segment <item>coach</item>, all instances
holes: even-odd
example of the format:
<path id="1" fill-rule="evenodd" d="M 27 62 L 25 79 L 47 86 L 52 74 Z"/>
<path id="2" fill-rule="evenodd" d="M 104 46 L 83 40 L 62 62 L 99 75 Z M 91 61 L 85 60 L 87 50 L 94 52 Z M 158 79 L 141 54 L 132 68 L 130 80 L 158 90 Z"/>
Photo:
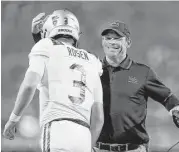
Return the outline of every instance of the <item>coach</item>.
<path id="1" fill-rule="evenodd" d="M 102 31 L 102 44 L 105 55 L 103 62 L 103 74 L 101 78 L 103 86 L 103 92 L 105 120 L 102 132 L 97 144 L 96 148 L 94 150 L 99 152 L 104 150 L 111 151 L 127 151 L 144 152 L 148 151 L 149 137 L 146 130 L 145 123 L 147 111 L 147 102 L 149 97 L 150 97 L 163 105 L 170 112 L 173 117 L 173 120 L 177 127 L 179 127 L 179 106 L 179 101 L 176 96 L 172 94 L 171 90 L 164 85 L 156 75 L 154 71 L 149 67 L 143 64 L 136 62 L 129 57 L 127 53 L 127 49 L 131 46 L 131 42 L 130 33 L 129 29 L 125 23 L 117 21 L 111 24 Z"/>

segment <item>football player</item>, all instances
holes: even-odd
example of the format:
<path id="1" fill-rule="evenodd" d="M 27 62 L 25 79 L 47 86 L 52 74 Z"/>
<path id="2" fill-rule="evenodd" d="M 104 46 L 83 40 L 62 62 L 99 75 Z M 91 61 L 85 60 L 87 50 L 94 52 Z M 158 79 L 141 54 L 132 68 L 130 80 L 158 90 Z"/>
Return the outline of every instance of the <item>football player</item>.
<path id="1" fill-rule="evenodd" d="M 104 120 L 103 111 L 102 87 L 101 85 L 100 76 L 102 73 L 102 69 L 101 62 L 93 55 L 85 50 L 77 48 L 78 41 L 80 36 L 80 28 L 78 20 L 74 14 L 67 10 L 59 10 L 54 12 L 43 20 L 42 28 L 40 33 L 42 39 L 37 42 L 33 47 L 29 55 L 29 66 L 22 83 L 17 96 L 14 108 L 5 127 L 3 135 L 10 140 L 14 139 L 16 125 L 19 121 L 23 112 L 33 98 L 36 88 L 40 91 L 39 95 L 40 109 L 41 145 L 42 152 L 85 152 L 91 152 L 91 148 L 95 145 L 103 125 Z"/>

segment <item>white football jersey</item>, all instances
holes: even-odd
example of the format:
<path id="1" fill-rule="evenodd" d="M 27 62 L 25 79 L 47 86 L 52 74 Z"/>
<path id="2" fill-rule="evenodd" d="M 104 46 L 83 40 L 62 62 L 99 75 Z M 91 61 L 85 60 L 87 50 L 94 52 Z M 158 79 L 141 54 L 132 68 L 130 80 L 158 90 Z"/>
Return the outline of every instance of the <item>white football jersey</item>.
<path id="1" fill-rule="evenodd" d="M 29 56 L 29 70 L 33 71 L 37 73 L 42 77 L 41 82 L 38 87 L 39 91 L 40 109 L 40 124 L 42 125 L 53 120 L 61 118 L 68 118 L 79 119 L 84 121 L 90 124 L 91 108 L 94 102 L 102 102 L 102 93 L 96 94 L 96 90 L 101 89 L 100 75 L 102 74 L 102 66 L 100 61 L 92 54 L 82 49 L 78 49 L 74 47 L 63 42 L 58 42 L 48 38 L 46 38 L 41 40 L 33 47 Z"/>

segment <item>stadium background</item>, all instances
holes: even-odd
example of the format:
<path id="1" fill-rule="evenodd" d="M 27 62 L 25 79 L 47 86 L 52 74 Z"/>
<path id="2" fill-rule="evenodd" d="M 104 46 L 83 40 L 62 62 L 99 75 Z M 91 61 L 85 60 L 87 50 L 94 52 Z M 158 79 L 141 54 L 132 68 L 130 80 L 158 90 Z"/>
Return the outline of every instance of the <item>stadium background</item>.
<path id="1" fill-rule="evenodd" d="M 28 55 L 34 43 L 31 34 L 31 21 L 39 12 L 45 12 L 48 14 L 57 9 L 68 8 L 77 15 L 81 24 L 81 30 L 83 34 L 81 37 L 80 47 L 89 51 L 94 52 L 102 58 L 104 55 L 101 46 L 100 32 L 102 27 L 110 21 L 119 20 L 126 22 L 129 26 L 131 30 L 132 46 L 128 51 L 130 56 L 137 61 L 150 65 L 158 74 L 166 85 L 170 87 L 175 94 L 179 97 L 179 42 L 179 20 L 178 16 L 179 12 L 179 2 L 106 2 L 35 2 L 27 2 L 23 1 L 17 2 L 5 2 L 1 2 L 1 57 L 1 109 L 1 133 L 8 118 L 13 107 L 16 96 L 21 82 L 24 76 L 26 68 L 28 67 Z M 179 131 L 174 125 L 170 116 L 163 106 L 150 99 L 148 103 L 148 107 L 147 128 L 151 138 L 150 148 L 153 152 L 165 151 L 171 146 L 179 140 Z M 14 141 L 10 141 L 3 138 L 1 134 L 1 147 L 3 152 L 21 152 L 39 152 L 38 141 L 39 136 L 38 117 L 38 94 L 37 92 L 32 102 L 26 111 L 19 125 L 19 129 L 17 137 Z M 179 146 L 177 146 L 171 151 L 174 152 L 179 151 Z"/>

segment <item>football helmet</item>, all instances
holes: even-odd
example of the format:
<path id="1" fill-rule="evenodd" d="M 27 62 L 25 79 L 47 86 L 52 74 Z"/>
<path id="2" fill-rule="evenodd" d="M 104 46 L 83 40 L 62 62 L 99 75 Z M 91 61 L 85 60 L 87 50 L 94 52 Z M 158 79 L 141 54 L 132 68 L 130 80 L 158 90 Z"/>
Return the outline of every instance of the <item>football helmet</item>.
<path id="1" fill-rule="evenodd" d="M 41 37 L 44 38 L 49 37 L 53 37 L 60 34 L 65 35 L 69 35 L 73 37 L 76 41 L 78 41 L 80 36 L 80 29 L 79 22 L 76 16 L 71 12 L 65 9 L 63 10 L 57 10 L 55 11 L 44 20 L 44 23 L 41 32 Z"/>

